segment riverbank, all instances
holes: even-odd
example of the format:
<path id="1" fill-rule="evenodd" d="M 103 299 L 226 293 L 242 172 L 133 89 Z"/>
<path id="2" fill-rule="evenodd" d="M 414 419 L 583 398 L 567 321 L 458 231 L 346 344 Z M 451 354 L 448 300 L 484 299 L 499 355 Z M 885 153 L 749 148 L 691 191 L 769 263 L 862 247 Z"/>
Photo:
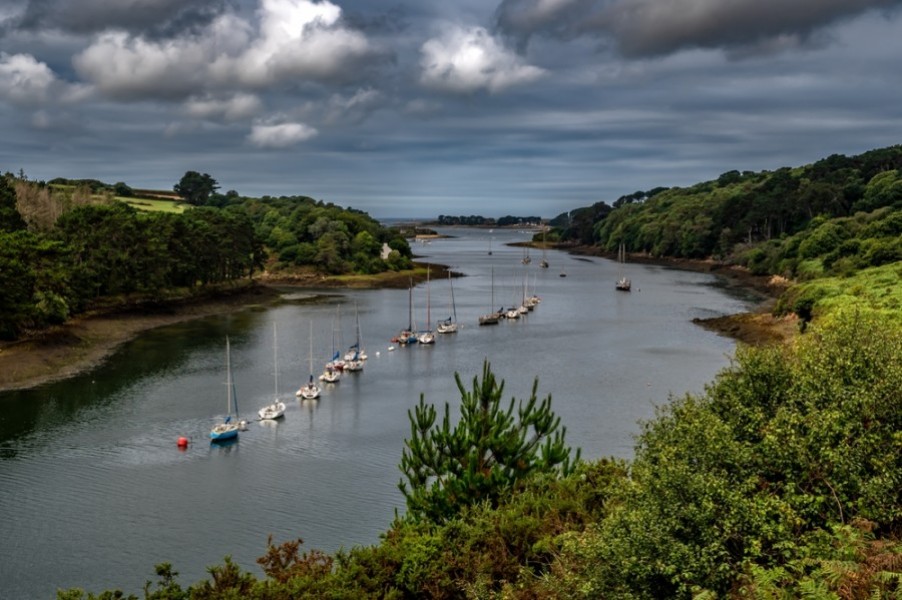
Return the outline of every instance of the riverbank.
<path id="1" fill-rule="evenodd" d="M 0 391 L 29 388 L 64 379 L 99 366 L 120 346 L 148 330 L 193 319 L 221 314 L 256 306 L 266 306 L 278 302 L 281 296 L 277 290 L 271 287 L 254 283 L 216 291 L 216 296 L 202 296 L 105 312 L 88 313 L 18 341 L 0 343 Z"/>
<path id="2" fill-rule="evenodd" d="M 427 278 L 427 263 L 416 263 L 416 269 L 399 272 L 389 272 L 371 275 L 324 276 L 309 271 L 299 271 L 291 274 L 263 275 L 252 281 L 218 288 L 208 293 L 161 302 L 145 302 L 138 305 L 85 313 L 62 324 L 33 334 L 23 339 L 12 342 L 0 342 L 0 391 L 30 388 L 68 378 L 99 366 L 122 345 L 145 331 L 193 319 L 224 314 L 257 306 L 271 306 L 281 301 L 284 288 L 374 289 L 379 288 L 404 289 Z M 430 277 L 447 277 L 448 268 L 443 265 L 429 264 Z"/>

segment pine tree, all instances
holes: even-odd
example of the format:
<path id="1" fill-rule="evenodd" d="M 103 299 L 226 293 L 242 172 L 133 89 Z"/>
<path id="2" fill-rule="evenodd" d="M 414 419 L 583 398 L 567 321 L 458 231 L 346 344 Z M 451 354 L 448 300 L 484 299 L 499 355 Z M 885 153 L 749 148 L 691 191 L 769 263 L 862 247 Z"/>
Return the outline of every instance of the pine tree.
<path id="1" fill-rule="evenodd" d="M 445 404 L 443 420 L 439 426 L 436 422 L 437 412 L 433 405 L 427 405 L 422 394 L 418 406 L 408 413 L 411 425 L 411 438 L 406 440 L 400 467 L 407 481 L 402 480 L 398 485 L 406 499 L 408 514 L 411 518 L 442 522 L 458 513 L 466 505 L 487 501 L 493 505 L 521 479 L 535 472 L 558 472 L 563 475 L 569 474 L 579 459 L 579 449 L 571 462 L 571 449 L 564 444 L 566 428 L 560 426 L 560 419 L 551 410 L 551 396 L 537 401 L 538 378 L 534 382 L 529 401 L 519 403 L 515 416 L 515 398 L 511 399 L 506 411 L 501 405 L 505 382 L 497 382 L 486 360 L 481 381 L 474 377 L 471 391 L 466 390 L 459 374 L 455 372 L 455 379 L 462 396 L 461 419 L 452 427 L 449 404 Z"/>

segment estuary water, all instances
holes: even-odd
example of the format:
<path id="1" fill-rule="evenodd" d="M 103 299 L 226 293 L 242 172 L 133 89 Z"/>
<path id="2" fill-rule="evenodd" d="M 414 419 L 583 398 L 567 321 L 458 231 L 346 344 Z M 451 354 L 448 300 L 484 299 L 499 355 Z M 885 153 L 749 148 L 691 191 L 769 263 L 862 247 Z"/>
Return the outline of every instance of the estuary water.
<path id="1" fill-rule="evenodd" d="M 226 555 L 259 577 L 262 573 L 254 560 L 265 553 L 268 534 L 277 542 L 303 538 L 306 548 L 335 549 L 376 543 L 404 502 L 398 487 L 400 458 L 409 429 L 408 413 L 423 394 L 427 402 L 456 409 L 460 399 L 453 375 L 458 372 L 468 387 L 486 359 L 505 386 L 505 398 L 526 399 L 537 376 L 539 396 L 552 395 L 552 406 L 566 428 L 569 446 L 582 448 L 583 458 L 630 457 L 639 424 L 672 396 L 701 392 L 734 353 L 735 343 L 692 324 L 690 319 L 747 311 L 754 299 L 727 290 L 714 276 L 630 263 L 623 268 L 634 284 L 631 294 L 614 291 L 621 267 L 613 261 L 548 251 L 549 269 L 540 269 L 541 251 L 531 250 L 531 264 L 522 265 L 523 250 L 505 244 L 531 239 L 527 231 L 463 229 L 440 230 L 454 237 L 413 244 L 421 259 L 449 265 L 463 276 L 450 283 L 444 278 L 406 290 L 286 290 L 282 304 L 152 330 L 126 345 L 103 366 L 72 379 L 0 396 L 0 599 L 54 598 L 57 589 L 80 588 L 95 592 L 117 587 L 138 595 L 158 562 L 172 562 L 183 586 L 197 582 Z M 309 377 L 311 323 L 314 371 L 320 373 L 335 344 L 344 350 L 355 341 L 359 317 L 361 344 L 369 357 L 364 370 L 326 388 L 318 401 L 298 401 L 293 392 Z M 226 411 L 225 339 L 228 335 L 239 412 L 251 422 L 236 444 L 210 445 L 209 429 Z M 392 348 L 391 338 L 408 325 L 409 314 L 420 328 L 455 312 L 462 329 L 430 345 Z M 477 326 L 477 317 L 494 307 L 519 305 L 524 293 L 540 295 L 542 303 L 524 318 L 490 327 Z M 274 423 L 256 422 L 256 411 L 278 393 L 288 405 L 284 420 Z M 187 450 L 176 447 L 180 435 L 191 439 Z"/>

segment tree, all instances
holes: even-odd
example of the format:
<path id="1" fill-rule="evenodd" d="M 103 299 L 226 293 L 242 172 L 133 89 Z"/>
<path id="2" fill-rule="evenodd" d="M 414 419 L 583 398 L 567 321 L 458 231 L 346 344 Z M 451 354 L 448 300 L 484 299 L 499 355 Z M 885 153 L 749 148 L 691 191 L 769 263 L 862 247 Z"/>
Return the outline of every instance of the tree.
<path id="1" fill-rule="evenodd" d="M 20 230 L 25 228 L 25 223 L 17 209 L 17 202 L 15 190 L 10 184 L 7 177 L 0 177 L 0 232 L 10 232 Z"/>
<path id="2" fill-rule="evenodd" d="M 194 171 L 188 171 L 173 188 L 187 203 L 194 205 L 202 205 L 206 204 L 210 196 L 219 186 L 215 179 L 206 173 L 202 174 Z"/>
<path id="3" fill-rule="evenodd" d="M 506 411 L 500 406 L 505 383 L 496 381 L 489 364 L 485 360 L 481 382 L 474 376 L 472 391 L 467 391 L 458 373 L 455 379 L 462 398 L 460 419 L 453 428 L 447 402 L 441 426 L 436 426 L 436 408 L 426 404 L 422 395 L 418 406 L 408 414 L 411 425 L 411 438 L 406 440 L 400 467 L 408 482 L 400 481 L 399 486 L 407 501 L 408 513 L 414 520 L 424 518 L 440 523 L 455 515 L 465 506 L 486 500 L 496 507 L 498 500 L 518 481 L 535 472 L 570 474 L 579 458 L 579 449 L 571 463 L 570 448 L 564 444 L 565 428 L 560 427 L 560 418 L 552 413 L 550 395 L 539 403 L 536 395 L 538 380 L 534 381 L 531 396 L 526 403 L 520 402 L 515 418 L 513 397 Z"/>

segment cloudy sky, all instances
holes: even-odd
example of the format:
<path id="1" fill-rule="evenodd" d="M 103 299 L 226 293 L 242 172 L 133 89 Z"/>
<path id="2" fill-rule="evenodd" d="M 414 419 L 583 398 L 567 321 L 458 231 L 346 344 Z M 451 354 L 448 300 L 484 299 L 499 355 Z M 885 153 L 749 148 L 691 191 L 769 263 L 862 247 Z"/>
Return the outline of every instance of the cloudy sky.
<path id="1" fill-rule="evenodd" d="M 0 168 L 36 179 L 87 178 L 169 190 L 188 169 L 210 174 L 222 188 L 251 196 L 301 194 L 364 210 L 377 217 L 459 214 L 553 216 L 570 209 L 656 186 L 690 185 L 729 170 L 760 170 L 805 164 L 836 153 L 849 155 L 902 142 L 902 0 L 172 0 L 4 0 L 0 5 Z"/>

